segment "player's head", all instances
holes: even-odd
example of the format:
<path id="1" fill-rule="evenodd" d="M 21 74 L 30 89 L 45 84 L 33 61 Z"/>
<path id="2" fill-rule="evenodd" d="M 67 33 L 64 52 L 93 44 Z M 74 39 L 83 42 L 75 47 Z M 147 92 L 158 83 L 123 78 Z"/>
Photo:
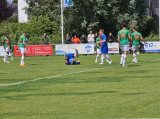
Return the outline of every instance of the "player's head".
<path id="1" fill-rule="evenodd" d="M 44 37 L 47 35 L 45 31 L 43 34 Z"/>
<path id="2" fill-rule="evenodd" d="M 27 34 L 27 32 L 25 31 L 23 31 L 23 35 L 26 36 Z"/>
<path id="3" fill-rule="evenodd" d="M 138 30 L 139 29 L 135 26 L 134 28 L 133 26 L 133 30 L 134 32 Z"/>
<path id="4" fill-rule="evenodd" d="M 100 29 L 99 33 L 101 36 L 104 32 L 104 30 L 102 29 Z"/>
<path id="5" fill-rule="evenodd" d="M 9 34 L 4 35 L 8 38 L 9 36 Z"/>
<path id="6" fill-rule="evenodd" d="M 74 61 L 73 60 L 72 65 L 76 65 L 76 61 Z"/>
<path id="7" fill-rule="evenodd" d="M 122 25 L 123 28 L 127 26 L 125 22 L 123 22 Z"/>

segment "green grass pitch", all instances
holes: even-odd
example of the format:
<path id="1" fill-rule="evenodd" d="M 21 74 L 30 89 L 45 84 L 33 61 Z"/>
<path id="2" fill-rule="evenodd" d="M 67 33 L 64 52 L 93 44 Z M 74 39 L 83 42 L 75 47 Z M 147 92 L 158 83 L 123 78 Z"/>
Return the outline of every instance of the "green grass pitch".
<path id="1" fill-rule="evenodd" d="M 39 57 L 27 57 L 26 60 L 27 67 L 20 67 L 20 57 L 15 57 L 15 59 L 9 64 L 7 64 L 2 61 L 2 56 L 0 60 L 0 119 L 36 119 L 69 118 L 108 118 L 160 118 L 160 59 L 160 54 L 141 54 L 137 56 L 139 63 L 131 63 L 133 56 L 129 55 L 126 63 L 128 67 L 124 68 L 118 66 L 120 61 L 120 55 L 110 55 L 113 62 L 112 66 L 105 62 L 105 65 L 99 65 L 94 62 L 96 55 L 80 56 L 77 60 L 81 60 L 81 65 L 77 66 L 66 66 L 64 63 L 64 58 L 61 56 Z"/>

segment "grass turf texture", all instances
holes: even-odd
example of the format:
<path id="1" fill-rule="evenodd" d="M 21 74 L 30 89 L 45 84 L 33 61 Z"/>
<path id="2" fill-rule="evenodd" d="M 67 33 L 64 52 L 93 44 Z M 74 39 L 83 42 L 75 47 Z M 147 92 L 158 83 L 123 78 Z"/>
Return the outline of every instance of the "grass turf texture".
<path id="1" fill-rule="evenodd" d="M 16 57 L 10 64 L 3 63 L 2 58 L 0 64 L 0 84 L 10 84 L 19 82 L 28 81 L 26 83 L 10 86 L 0 86 L 0 119 L 23 119 L 21 118 L 29 119 L 38 118 L 36 119 L 45 118 L 160 118 L 160 75 L 159 71 L 160 67 L 160 61 L 150 61 L 160 59 L 159 54 L 146 54 L 144 55 L 137 55 L 139 63 L 135 64 L 130 64 L 132 60 L 133 56 L 128 54 L 128 58 L 126 64 L 128 64 L 127 68 L 118 67 L 120 59 L 120 55 L 116 55 L 110 56 L 113 62 L 112 66 L 107 63 L 103 65 L 99 65 L 94 62 L 96 56 L 81 56 L 76 60 L 81 59 L 82 64 L 78 66 L 67 66 L 64 64 L 64 60 L 62 56 L 42 57 L 27 57 L 26 60 L 27 67 L 19 67 L 20 57 Z M 50 78 L 51 79 L 45 78 L 51 76 L 60 75 L 61 74 L 66 74 L 62 76 Z M 67 75 L 67 74 L 80 71 L 87 71 L 79 73 Z M 38 78 L 43 78 L 42 80 L 30 81 Z M 93 70 L 99 68 L 105 68 L 107 69 Z"/>

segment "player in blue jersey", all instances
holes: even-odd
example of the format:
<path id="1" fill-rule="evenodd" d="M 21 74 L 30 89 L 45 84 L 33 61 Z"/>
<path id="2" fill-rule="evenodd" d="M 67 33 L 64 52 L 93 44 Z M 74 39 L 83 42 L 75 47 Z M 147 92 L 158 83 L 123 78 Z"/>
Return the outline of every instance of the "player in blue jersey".
<path id="1" fill-rule="evenodd" d="M 75 47 L 76 53 L 74 54 L 75 53 L 71 53 L 67 54 L 66 51 L 64 55 L 66 61 L 65 62 L 66 65 L 79 65 L 80 63 L 80 61 L 76 62 L 74 58 L 77 57 L 79 57 L 78 49 L 76 48 Z"/>
<path id="2" fill-rule="evenodd" d="M 107 38 L 105 34 L 104 35 L 104 31 L 102 28 L 99 32 L 99 33 L 101 36 L 101 41 L 97 43 L 101 43 L 101 63 L 99 64 L 103 64 L 104 59 L 105 57 L 107 61 L 108 60 L 110 65 L 111 63 L 112 65 L 112 62 L 109 56 L 108 55 L 108 49 Z"/>

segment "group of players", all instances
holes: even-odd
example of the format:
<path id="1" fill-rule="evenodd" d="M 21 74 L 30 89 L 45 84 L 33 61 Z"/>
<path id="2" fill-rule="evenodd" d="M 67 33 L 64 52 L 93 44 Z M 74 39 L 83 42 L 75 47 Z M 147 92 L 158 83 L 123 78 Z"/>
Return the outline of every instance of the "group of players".
<path id="1" fill-rule="evenodd" d="M 133 49 L 133 56 L 134 58 L 132 62 L 137 62 L 136 53 L 140 44 L 140 40 L 141 40 L 146 44 L 147 44 L 140 33 L 137 31 L 137 27 L 133 27 L 133 32 L 130 36 L 130 31 L 126 29 L 126 22 L 122 23 L 122 28 L 118 33 L 118 38 L 119 46 L 121 49 L 122 53 L 121 57 L 120 64 L 122 67 L 126 67 L 125 63 L 126 63 L 127 56 L 129 48 L 129 43 L 128 43 L 130 40 L 130 44 L 132 51 Z M 100 55 L 101 55 L 101 63 L 99 64 L 103 64 L 104 62 L 104 60 L 105 58 L 108 63 L 109 61 L 109 64 L 112 64 L 112 62 L 108 54 L 108 49 L 107 38 L 105 34 L 103 29 L 102 28 L 99 32 L 99 36 L 96 40 L 97 54 L 95 62 L 97 63 L 97 61 Z M 20 37 L 18 41 L 18 43 L 19 49 L 22 55 L 21 60 L 20 66 L 26 66 L 25 62 L 25 50 L 27 49 L 26 42 L 25 43 L 27 32 L 25 31 L 23 31 L 23 33 Z M 6 34 L 6 36 L 3 40 L 3 44 L 5 51 L 4 62 L 9 63 L 8 58 L 10 52 L 12 59 L 13 61 L 13 55 L 11 52 L 11 41 L 8 34 Z M 64 55 L 66 61 L 65 62 L 66 65 L 79 65 L 80 63 L 80 61 L 76 62 L 74 58 L 79 56 L 78 50 L 79 49 L 75 48 L 76 52 L 75 54 L 73 53 L 69 53 L 68 55 L 66 51 Z"/>
<path id="2" fill-rule="evenodd" d="M 18 43 L 19 49 L 22 55 L 21 60 L 20 66 L 26 66 L 25 61 L 24 63 L 25 57 L 25 50 L 27 49 L 26 42 L 26 38 L 27 32 L 25 31 L 23 31 L 23 33 L 20 37 L 18 41 Z M 8 61 L 9 53 L 11 56 L 11 60 L 13 60 L 13 55 L 11 51 L 11 41 L 8 34 L 6 34 L 6 35 L 2 42 L 3 46 L 5 50 L 4 61 L 6 63 L 11 63 Z"/>

